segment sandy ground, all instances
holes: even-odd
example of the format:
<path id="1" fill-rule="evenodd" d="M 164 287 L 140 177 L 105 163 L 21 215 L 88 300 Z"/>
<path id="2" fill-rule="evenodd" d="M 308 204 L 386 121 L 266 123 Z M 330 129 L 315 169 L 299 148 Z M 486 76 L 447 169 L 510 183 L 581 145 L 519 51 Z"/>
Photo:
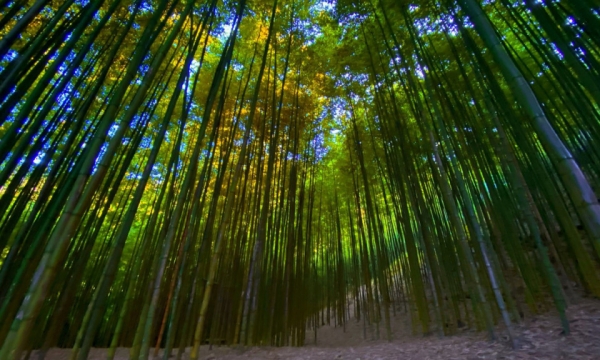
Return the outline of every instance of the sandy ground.
<path id="1" fill-rule="evenodd" d="M 486 340 L 486 334 L 468 331 L 458 335 L 442 338 L 434 336 L 414 336 L 410 334 L 410 326 L 405 315 L 399 315 L 392 321 L 394 341 L 372 340 L 374 330 L 367 331 L 367 339 L 363 339 L 363 324 L 354 322 L 347 325 L 346 332 L 341 328 L 325 326 L 318 330 L 318 344 L 308 344 L 303 348 L 281 347 L 254 347 L 250 348 L 214 347 L 202 347 L 199 359 L 204 360 L 229 359 L 293 359 L 297 360 L 322 359 L 347 359 L 351 360 L 400 359 L 404 360 L 453 359 L 469 360 L 482 359 L 559 359 L 600 360 L 600 300 L 581 300 L 578 304 L 572 305 L 568 310 L 568 315 L 571 325 L 571 335 L 567 336 L 562 335 L 559 321 L 555 314 L 546 314 L 531 318 L 515 327 L 519 344 L 519 350 L 511 350 L 503 330 L 498 330 L 500 340 L 493 342 Z M 70 349 L 51 349 L 47 355 L 47 360 L 64 360 L 69 358 Z M 105 359 L 106 349 L 93 349 L 89 358 L 95 360 Z M 128 358 L 128 349 L 120 348 L 115 359 L 123 360 Z"/>

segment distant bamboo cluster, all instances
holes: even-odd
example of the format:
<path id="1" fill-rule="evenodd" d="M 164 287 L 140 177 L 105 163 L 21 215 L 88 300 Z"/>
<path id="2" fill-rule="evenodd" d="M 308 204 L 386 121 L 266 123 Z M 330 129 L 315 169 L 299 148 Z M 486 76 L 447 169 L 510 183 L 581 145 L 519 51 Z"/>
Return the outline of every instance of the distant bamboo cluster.
<path id="1" fill-rule="evenodd" d="M 390 316 L 408 316 L 414 333 L 452 335 L 465 326 L 487 331 L 494 340 L 500 321 L 514 346 L 513 323 L 554 306 L 565 334 L 570 333 L 565 308 L 575 295 L 600 297 L 600 73 L 600 4 L 597 0 L 539 1 L 404 1 L 220 0 L 0 0 L 0 359 L 18 359 L 36 349 L 41 360 L 51 347 L 73 347 L 71 359 L 86 359 L 92 347 L 106 347 L 112 360 L 117 347 L 129 347 L 131 359 L 176 355 L 179 360 L 187 347 L 196 360 L 204 344 L 299 346 L 317 340 L 317 329 L 326 324 L 343 327 L 350 321 L 361 321 L 378 336 L 393 340 Z"/>

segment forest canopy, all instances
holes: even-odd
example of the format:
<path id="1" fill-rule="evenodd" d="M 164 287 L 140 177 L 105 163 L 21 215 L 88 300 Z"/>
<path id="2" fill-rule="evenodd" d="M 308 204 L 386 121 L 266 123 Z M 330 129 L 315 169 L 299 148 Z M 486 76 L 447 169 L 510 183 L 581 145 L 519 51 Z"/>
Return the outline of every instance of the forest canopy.
<path id="1" fill-rule="evenodd" d="M 463 325 L 486 332 L 494 339 L 500 322 L 513 340 L 512 323 L 553 308 L 565 334 L 570 332 L 565 310 L 574 294 L 600 297 L 600 74 L 600 2 L 596 0 L 269 0 L 0 0 L 0 333 L 0 359 L 18 359 L 31 349 L 73 348 L 72 359 L 86 359 L 91 347 L 108 347 L 111 360 L 117 347 L 129 347 L 131 359 L 146 359 L 163 347 L 165 356 L 192 346 L 191 359 L 197 359 L 201 344 L 303 345 L 321 325 L 360 320 L 391 341 L 390 316 L 410 317 L 413 333 L 452 335 Z"/>

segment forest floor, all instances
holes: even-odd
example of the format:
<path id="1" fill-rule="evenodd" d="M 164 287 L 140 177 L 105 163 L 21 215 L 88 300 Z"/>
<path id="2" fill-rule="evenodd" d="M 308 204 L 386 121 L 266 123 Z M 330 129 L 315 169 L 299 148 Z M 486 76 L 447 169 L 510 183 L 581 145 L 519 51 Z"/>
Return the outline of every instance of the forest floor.
<path id="1" fill-rule="evenodd" d="M 389 342 L 385 340 L 368 340 L 373 336 L 374 328 L 367 332 L 367 339 L 363 338 L 364 332 L 363 323 L 351 322 L 346 326 L 346 332 L 342 327 L 324 326 L 319 329 L 317 334 L 318 344 L 308 342 L 304 347 L 214 347 L 202 346 L 199 360 L 236 359 L 259 359 L 328 360 L 347 359 L 351 360 L 400 359 L 404 360 L 455 359 L 467 360 L 484 359 L 557 359 L 600 360 L 600 301 L 583 299 L 569 307 L 567 314 L 570 321 L 571 332 L 569 336 L 560 335 L 562 331 L 557 314 L 551 313 L 530 317 L 515 327 L 519 346 L 517 350 L 511 350 L 505 334 L 499 328 L 497 337 L 503 340 L 492 342 L 488 341 L 485 332 L 465 331 L 457 335 L 442 338 L 432 335 L 426 337 L 412 335 L 409 322 L 404 319 L 408 317 L 404 313 L 392 319 L 393 340 Z M 65 360 L 69 358 L 70 349 L 51 349 L 45 358 L 49 360 Z M 96 360 L 105 359 L 106 349 L 93 349 L 89 359 Z M 128 358 L 129 349 L 119 348 L 115 359 L 124 360 Z M 383 339 L 386 330 L 382 327 L 381 334 Z M 189 348 L 183 358 L 188 360 Z M 36 358 L 34 353 L 32 359 Z"/>

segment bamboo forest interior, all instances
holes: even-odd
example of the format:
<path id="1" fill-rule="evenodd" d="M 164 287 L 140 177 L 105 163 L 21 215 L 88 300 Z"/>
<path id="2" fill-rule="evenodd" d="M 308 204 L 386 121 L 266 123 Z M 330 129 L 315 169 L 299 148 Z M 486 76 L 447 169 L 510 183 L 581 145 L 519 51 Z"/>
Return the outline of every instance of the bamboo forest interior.
<path id="1" fill-rule="evenodd" d="M 326 325 L 341 329 L 358 323 L 366 337 L 395 342 L 394 319 L 406 319 L 411 335 L 438 338 L 457 336 L 466 328 L 509 347 L 519 348 L 519 323 L 546 312 L 565 340 L 574 326 L 568 308 L 579 301 L 597 301 L 600 291 L 600 1 L 587 0 L 0 0 L 0 359 L 19 359 L 35 350 L 41 360 L 51 348 L 70 348 L 70 359 L 87 359 L 92 348 L 106 348 L 107 359 L 113 359 L 117 348 L 127 348 L 129 359 L 168 358 L 205 358 L 207 345 L 293 347 L 319 342 L 318 329 Z"/>

